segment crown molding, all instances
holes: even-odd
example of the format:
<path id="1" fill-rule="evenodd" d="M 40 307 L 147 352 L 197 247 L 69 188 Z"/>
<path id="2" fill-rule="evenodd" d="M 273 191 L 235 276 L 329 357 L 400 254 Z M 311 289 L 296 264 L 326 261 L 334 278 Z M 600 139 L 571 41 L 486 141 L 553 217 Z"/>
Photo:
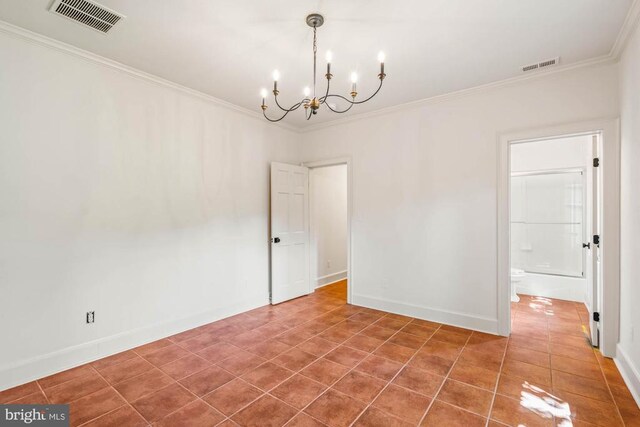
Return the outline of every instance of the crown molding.
<path id="1" fill-rule="evenodd" d="M 426 98 L 368 112 L 356 114 L 338 119 L 316 124 L 300 129 L 301 133 L 306 133 L 370 118 L 418 108 L 427 105 L 431 105 L 455 99 L 463 98 L 476 94 L 484 93 L 493 90 L 514 85 L 525 81 L 542 79 L 552 77 L 556 75 L 580 69 L 616 63 L 618 61 L 609 54 L 602 56 L 566 65 L 560 65 L 548 70 L 535 71 L 529 74 L 522 75 L 444 94 Z"/>
<path id="2" fill-rule="evenodd" d="M 43 35 L 0 20 L 0 32 L 27 42 L 53 49 L 57 51 L 89 62 L 98 64 L 124 73 L 139 79 L 147 81 L 159 86 L 171 89 L 228 110 L 236 112 L 264 123 L 262 115 L 258 113 L 212 96 L 202 92 L 173 82 L 115 61 Z M 301 129 L 286 123 L 275 123 L 276 126 L 299 134 Z"/>
<path id="3" fill-rule="evenodd" d="M 613 58 L 618 59 L 622 56 L 628 42 L 634 33 L 638 26 L 638 22 L 640 21 L 640 0 L 633 0 L 633 1 L 622 27 L 619 32 L 616 40 L 610 52 L 610 56 Z"/>

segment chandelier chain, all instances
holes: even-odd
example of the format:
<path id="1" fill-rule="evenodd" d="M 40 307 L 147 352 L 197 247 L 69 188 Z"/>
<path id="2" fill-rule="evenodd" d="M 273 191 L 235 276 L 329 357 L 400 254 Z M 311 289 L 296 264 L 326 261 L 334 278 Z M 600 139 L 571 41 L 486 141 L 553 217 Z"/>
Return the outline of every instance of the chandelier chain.
<path id="1" fill-rule="evenodd" d="M 316 95 L 316 71 L 317 65 L 316 67 L 317 49 L 317 29 L 315 25 L 313 27 L 313 54 L 314 58 L 313 65 L 313 92 L 314 98 Z"/>

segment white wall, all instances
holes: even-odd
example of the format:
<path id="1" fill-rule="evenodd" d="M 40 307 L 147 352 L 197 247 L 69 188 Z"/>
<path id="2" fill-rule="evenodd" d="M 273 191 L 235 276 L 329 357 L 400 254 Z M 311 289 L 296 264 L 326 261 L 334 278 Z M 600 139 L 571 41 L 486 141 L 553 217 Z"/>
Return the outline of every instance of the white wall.
<path id="1" fill-rule="evenodd" d="M 535 274 L 529 272 L 516 286 L 517 293 L 590 303 L 588 294 L 591 271 L 590 265 L 591 253 L 587 250 L 581 248 L 581 243 L 590 241 L 592 210 L 592 135 L 585 135 L 511 145 L 511 173 L 537 172 L 561 169 L 583 169 L 585 173 L 584 178 L 584 234 L 576 237 L 580 240 L 573 242 L 572 250 L 563 254 L 558 257 L 567 260 L 571 254 L 579 254 L 584 262 L 584 277 L 572 277 L 561 275 Z M 520 221 L 524 218 L 515 218 L 517 212 L 523 212 L 524 201 L 515 194 L 520 189 L 514 186 L 512 177 L 511 212 L 511 259 L 512 267 L 523 268 L 521 247 L 528 245 L 529 239 L 522 233 L 524 224 L 512 224 L 516 220 Z M 563 245 L 555 245 L 555 249 L 559 251 L 567 248 Z M 540 203 L 541 210 L 554 204 Z"/>
<path id="2" fill-rule="evenodd" d="M 268 303 L 268 181 L 270 160 L 296 162 L 297 146 L 294 133 L 212 102 L 61 51 L 2 34 L 0 38 L 0 130 L 0 312 L 0 389 L 243 310 Z M 96 324 L 85 325 L 85 312 L 95 310 Z"/>
<path id="3" fill-rule="evenodd" d="M 638 307 L 640 300 L 640 263 L 638 262 L 640 254 L 640 169 L 637 164 L 640 159 L 640 30 L 636 27 L 635 32 L 625 50 L 620 66 L 621 77 L 620 82 L 621 110 L 621 285 L 620 342 L 618 348 L 618 360 L 622 362 L 622 371 L 627 377 L 629 386 L 634 392 L 636 400 L 640 405 L 640 330 L 633 331 L 640 328 L 640 311 Z"/>
<path id="4" fill-rule="evenodd" d="M 312 254 L 311 267 L 312 276 L 315 281 L 315 286 L 322 286 L 347 277 L 347 165 L 337 165 L 335 166 L 314 168 L 310 169 L 310 208 L 311 222 L 310 226 Z"/>
<path id="5" fill-rule="evenodd" d="M 313 131 L 305 139 L 302 156 L 306 161 L 352 156 L 353 211 L 352 238 L 354 256 L 351 271 L 353 302 L 497 333 L 497 140 L 500 133 L 618 115 L 619 106 L 617 93 L 618 77 L 616 65 L 601 65 L 552 75 L 541 79 L 527 80 L 415 105 Z"/>

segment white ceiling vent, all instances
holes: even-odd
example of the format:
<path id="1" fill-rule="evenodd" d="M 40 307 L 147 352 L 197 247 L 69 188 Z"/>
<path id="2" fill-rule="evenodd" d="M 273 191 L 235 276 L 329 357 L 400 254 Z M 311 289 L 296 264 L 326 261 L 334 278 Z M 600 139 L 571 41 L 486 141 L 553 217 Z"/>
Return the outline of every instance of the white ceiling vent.
<path id="1" fill-rule="evenodd" d="M 55 0 L 49 10 L 53 13 L 60 15 L 84 25 L 102 33 L 107 33 L 120 21 L 126 17 L 95 2 L 88 0 Z"/>
<path id="2" fill-rule="evenodd" d="M 522 69 L 523 72 L 528 72 L 540 69 L 551 67 L 559 64 L 560 60 L 560 57 L 555 57 L 557 58 L 554 58 L 543 61 L 536 63 L 523 66 Z"/>

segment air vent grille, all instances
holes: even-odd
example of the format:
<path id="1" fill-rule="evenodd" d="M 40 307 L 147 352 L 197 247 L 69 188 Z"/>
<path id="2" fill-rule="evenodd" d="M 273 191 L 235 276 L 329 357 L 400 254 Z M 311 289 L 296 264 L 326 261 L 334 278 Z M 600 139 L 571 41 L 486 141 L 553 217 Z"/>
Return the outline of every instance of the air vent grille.
<path id="1" fill-rule="evenodd" d="M 546 60 L 536 63 L 523 66 L 522 69 L 523 72 L 528 72 L 557 65 L 561 59 L 558 57 L 550 59 Z"/>
<path id="2" fill-rule="evenodd" d="M 108 33 L 124 16 L 92 1 L 84 0 L 55 0 L 50 9 L 51 12 L 58 14 L 92 28 L 103 33 Z"/>

